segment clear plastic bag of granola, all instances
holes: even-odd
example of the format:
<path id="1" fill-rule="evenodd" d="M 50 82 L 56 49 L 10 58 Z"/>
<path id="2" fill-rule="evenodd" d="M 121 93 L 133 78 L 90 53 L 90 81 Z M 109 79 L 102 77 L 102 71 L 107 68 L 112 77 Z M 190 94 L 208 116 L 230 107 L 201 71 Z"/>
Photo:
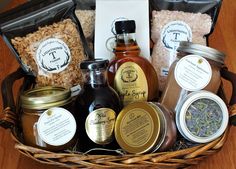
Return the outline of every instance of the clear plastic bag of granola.
<path id="1" fill-rule="evenodd" d="M 82 75 L 78 67 L 79 62 L 86 58 L 93 58 L 93 53 L 88 46 L 80 23 L 75 14 L 76 4 L 75 0 L 51 0 L 47 1 L 43 0 L 33 0 L 4 13 L 0 14 L 0 32 L 5 42 L 14 54 L 22 67 L 29 74 L 36 76 L 37 84 L 40 86 L 52 85 L 50 86 L 60 86 L 68 88 L 82 83 Z M 60 53 L 57 55 L 61 58 L 56 57 L 56 52 Z M 42 59 L 44 56 L 45 60 Z"/>
<path id="2" fill-rule="evenodd" d="M 76 0 L 77 6 L 75 12 L 76 15 L 79 19 L 81 23 L 81 25 L 83 29 L 84 34 L 88 43 L 89 43 L 89 47 L 93 49 L 94 47 L 94 40 L 95 22 L 95 0 Z"/>
<path id="3" fill-rule="evenodd" d="M 152 51 L 152 63 L 154 67 L 157 72 L 160 86 L 160 90 L 163 91 L 166 85 L 168 73 L 169 69 L 171 65 L 176 59 L 176 50 L 180 41 L 191 41 L 198 44 L 207 45 L 207 39 L 209 35 L 213 32 L 217 19 L 221 5 L 221 0 L 150 0 L 151 21 L 151 38 L 154 44 Z"/>

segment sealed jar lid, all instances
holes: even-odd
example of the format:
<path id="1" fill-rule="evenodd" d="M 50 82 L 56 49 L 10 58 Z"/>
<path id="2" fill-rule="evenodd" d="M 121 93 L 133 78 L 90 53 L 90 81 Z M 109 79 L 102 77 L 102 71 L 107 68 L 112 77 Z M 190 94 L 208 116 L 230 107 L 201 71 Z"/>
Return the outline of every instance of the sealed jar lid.
<path id="1" fill-rule="evenodd" d="M 177 49 L 178 52 L 184 52 L 188 53 L 195 54 L 202 56 L 206 58 L 217 62 L 221 64 L 224 64 L 225 55 L 224 53 L 217 50 L 213 48 L 198 44 L 195 44 L 191 42 L 185 41 L 181 41 L 178 48 Z"/>
<path id="2" fill-rule="evenodd" d="M 155 109 L 146 102 L 133 102 L 122 109 L 117 118 L 115 126 L 115 137 L 118 143 L 122 149 L 129 153 L 140 154 L 148 152 L 154 150 L 158 141 L 158 139 L 160 135 L 160 119 L 158 114 Z"/>
<path id="3" fill-rule="evenodd" d="M 217 138 L 222 135 L 225 130 L 227 126 L 229 117 L 227 108 L 223 100 L 218 96 L 213 93 L 206 91 L 198 91 L 190 94 L 184 99 L 176 112 L 176 124 L 178 129 L 182 136 L 191 141 L 198 143 L 206 143 L 211 141 Z"/>
<path id="4" fill-rule="evenodd" d="M 62 106 L 70 102 L 71 102 L 71 91 L 67 89 L 60 87 L 41 87 L 37 88 L 31 89 L 23 93 L 20 97 L 21 101 L 21 105 L 23 108 L 32 109 L 47 109 L 51 107 L 60 106 Z"/>

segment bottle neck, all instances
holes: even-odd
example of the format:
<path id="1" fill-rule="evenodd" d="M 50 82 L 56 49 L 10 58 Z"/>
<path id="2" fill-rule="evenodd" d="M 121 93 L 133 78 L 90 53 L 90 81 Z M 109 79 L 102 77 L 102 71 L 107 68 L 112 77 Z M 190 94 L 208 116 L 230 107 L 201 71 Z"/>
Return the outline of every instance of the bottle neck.
<path id="1" fill-rule="evenodd" d="M 135 33 L 124 33 L 122 34 L 117 34 L 116 37 L 116 46 L 114 50 L 114 52 L 116 55 L 129 56 L 139 56 L 140 53 L 140 49 L 136 41 Z"/>
<path id="2" fill-rule="evenodd" d="M 84 70 L 83 75 L 84 80 L 84 84 L 88 86 L 88 85 L 92 87 L 103 86 L 107 86 L 107 76 L 106 69 L 99 69 L 95 70 Z"/>

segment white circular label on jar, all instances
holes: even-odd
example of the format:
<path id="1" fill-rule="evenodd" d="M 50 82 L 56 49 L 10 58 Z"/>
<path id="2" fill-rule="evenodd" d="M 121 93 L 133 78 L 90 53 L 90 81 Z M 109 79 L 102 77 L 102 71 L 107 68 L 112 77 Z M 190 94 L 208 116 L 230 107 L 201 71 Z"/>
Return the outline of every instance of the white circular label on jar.
<path id="1" fill-rule="evenodd" d="M 163 27 L 161 34 L 161 41 L 163 45 L 167 50 L 174 51 L 178 48 L 180 41 L 192 41 L 192 31 L 188 24 L 182 21 L 174 21 L 170 22 Z"/>
<path id="2" fill-rule="evenodd" d="M 67 110 L 63 108 L 58 107 L 54 107 L 49 109 L 44 112 L 43 112 L 38 121 L 37 126 L 38 133 L 41 139 L 46 143 L 53 146 L 60 146 L 65 144 L 69 142 L 74 136 L 76 132 L 76 123 L 75 119 L 71 113 Z"/>
<path id="3" fill-rule="evenodd" d="M 208 61 L 204 58 L 200 56 L 196 55 L 187 55 L 178 61 L 177 63 L 174 71 L 175 79 L 180 87 L 188 91 L 195 91 L 200 90 L 206 87 L 209 83 L 211 79 L 212 75 L 212 70 L 210 65 Z"/>
<path id="4" fill-rule="evenodd" d="M 38 66 L 43 70 L 50 73 L 58 73 L 66 69 L 69 64 L 71 60 L 71 55 L 70 50 L 66 43 L 65 44 L 62 40 L 55 38 L 50 38 L 46 40 L 42 42 L 41 42 L 36 52 L 36 61 Z"/>

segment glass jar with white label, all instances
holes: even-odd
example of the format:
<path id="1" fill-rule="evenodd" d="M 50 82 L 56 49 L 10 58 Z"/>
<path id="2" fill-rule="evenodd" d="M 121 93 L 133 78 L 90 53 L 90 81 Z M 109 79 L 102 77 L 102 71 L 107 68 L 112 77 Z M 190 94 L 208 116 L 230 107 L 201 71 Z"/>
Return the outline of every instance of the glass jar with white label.
<path id="1" fill-rule="evenodd" d="M 23 131 L 23 135 L 25 144 L 32 146 L 41 148 L 47 150 L 54 151 L 58 151 L 68 149 L 74 146 L 76 139 L 76 134 L 75 136 L 77 126 L 76 121 L 73 114 L 71 92 L 65 88 L 57 87 L 41 87 L 37 88 L 31 89 L 23 93 L 20 98 L 21 100 L 22 113 L 21 118 L 21 123 Z"/>
<path id="2" fill-rule="evenodd" d="M 177 49 L 178 53 L 178 59 L 172 64 L 168 75 L 167 84 L 165 87 L 160 99 L 161 104 L 165 105 L 168 109 L 175 112 L 178 107 L 179 103 L 190 93 L 194 91 L 198 91 L 203 89 L 215 93 L 217 93 L 221 83 L 221 79 L 220 70 L 224 64 L 225 54 L 215 49 L 205 46 L 188 42 L 182 41 Z"/>

